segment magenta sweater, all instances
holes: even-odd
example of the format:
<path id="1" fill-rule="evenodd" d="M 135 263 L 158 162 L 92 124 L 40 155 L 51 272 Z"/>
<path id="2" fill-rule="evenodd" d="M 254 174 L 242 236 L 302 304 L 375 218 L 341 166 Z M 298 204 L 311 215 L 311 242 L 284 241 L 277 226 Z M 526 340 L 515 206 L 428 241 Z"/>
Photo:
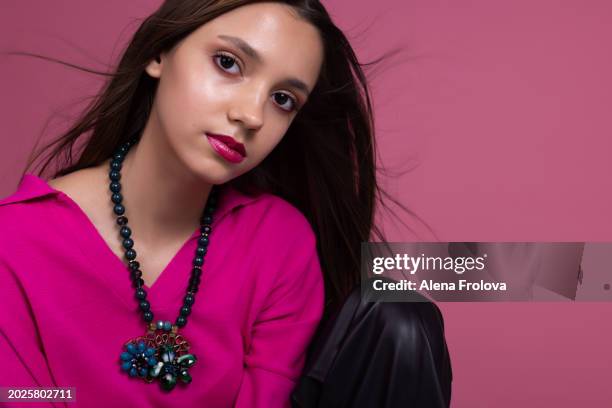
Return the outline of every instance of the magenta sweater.
<path id="1" fill-rule="evenodd" d="M 129 406 L 134 407 L 288 407 L 290 393 L 303 366 L 306 349 L 322 314 L 324 295 L 322 275 L 313 231 L 303 215 L 286 201 L 269 194 L 249 197 L 227 186 L 222 189 L 214 219 L 199 292 L 187 324 L 182 330 L 199 362 L 189 370 L 194 382 L 185 387 L 182 383 L 169 393 L 162 392 L 157 382 L 149 384 L 138 378 L 131 378 L 121 370 L 119 357 L 125 342 L 144 333 L 145 329 L 125 262 L 114 254 L 84 212 L 69 196 L 55 189 L 35 175 L 26 174 L 14 194 L 0 201 L 0 387 L 76 387 L 76 406 L 91 407 Z M 156 320 L 175 320 L 187 287 L 199 228 L 177 253 L 151 287 L 145 287 Z"/>

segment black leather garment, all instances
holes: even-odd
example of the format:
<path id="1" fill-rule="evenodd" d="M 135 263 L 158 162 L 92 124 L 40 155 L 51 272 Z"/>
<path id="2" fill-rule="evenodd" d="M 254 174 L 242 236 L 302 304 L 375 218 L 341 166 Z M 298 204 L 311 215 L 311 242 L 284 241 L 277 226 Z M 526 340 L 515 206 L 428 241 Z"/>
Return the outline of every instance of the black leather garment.
<path id="1" fill-rule="evenodd" d="M 364 408 L 368 407 L 395 408 L 434 408 L 450 406 L 452 374 L 450 359 L 444 336 L 443 318 L 437 306 L 416 293 L 421 302 L 387 302 L 373 301 L 367 292 L 362 298 L 360 288 L 356 288 L 335 315 L 321 325 L 311 345 L 304 371 L 291 397 L 293 408 L 333 408 L 345 407 Z"/>

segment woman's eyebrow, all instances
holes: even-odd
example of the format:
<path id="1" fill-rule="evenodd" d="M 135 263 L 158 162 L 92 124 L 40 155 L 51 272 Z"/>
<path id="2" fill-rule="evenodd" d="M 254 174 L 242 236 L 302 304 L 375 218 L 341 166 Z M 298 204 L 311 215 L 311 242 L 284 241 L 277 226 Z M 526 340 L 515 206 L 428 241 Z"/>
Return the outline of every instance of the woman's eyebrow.
<path id="1" fill-rule="evenodd" d="M 218 39 L 219 38 L 226 41 L 231 43 L 257 62 L 262 64 L 262 58 L 260 54 L 249 44 L 244 40 L 238 37 L 231 36 L 227 35 L 218 35 Z M 302 81 L 296 78 L 289 78 L 282 82 L 304 92 L 307 96 L 310 92 L 309 87 Z"/>
<path id="2" fill-rule="evenodd" d="M 218 38 L 227 41 L 231 43 L 237 47 L 243 52 L 247 55 L 255 60 L 259 63 L 261 63 L 262 59 L 255 49 L 242 39 L 238 37 L 231 36 L 225 35 L 218 35 Z"/>
<path id="3" fill-rule="evenodd" d="M 282 82 L 283 86 L 285 84 L 291 87 L 293 87 L 301 91 L 307 95 L 308 96 L 310 92 L 310 91 L 307 85 L 302 81 L 296 78 L 289 78 Z"/>

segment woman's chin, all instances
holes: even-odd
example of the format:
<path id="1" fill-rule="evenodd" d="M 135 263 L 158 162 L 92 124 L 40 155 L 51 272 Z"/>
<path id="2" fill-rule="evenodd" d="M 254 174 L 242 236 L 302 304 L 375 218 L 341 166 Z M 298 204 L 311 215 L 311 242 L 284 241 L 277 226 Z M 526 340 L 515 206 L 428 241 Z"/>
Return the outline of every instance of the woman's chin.
<path id="1" fill-rule="evenodd" d="M 192 167 L 192 172 L 198 176 L 203 181 L 209 184 L 219 185 L 224 184 L 245 173 L 244 170 L 217 163 L 208 163 L 211 165 L 202 166 L 201 164 L 196 167 Z"/>

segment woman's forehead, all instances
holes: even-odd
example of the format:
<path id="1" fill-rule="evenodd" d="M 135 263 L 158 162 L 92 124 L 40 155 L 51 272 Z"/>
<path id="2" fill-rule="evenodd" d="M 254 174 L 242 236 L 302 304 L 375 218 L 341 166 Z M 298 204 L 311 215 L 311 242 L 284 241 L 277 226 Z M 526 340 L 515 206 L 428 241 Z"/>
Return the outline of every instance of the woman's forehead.
<path id="1" fill-rule="evenodd" d="M 255 62 L 265 66 L 282 66 L 285 70 L 308 77 L 303 79 L 314 85 L 323 57 L 323 44 L 319 33 L 316 27 L 298 16 L 294 9 L 289 6 L 279 3 L 267 2 L 245 5 L 228 12 L 208 22 L 200 27 L 190 35 L 192 41 L 214 41 L 234 47 L 243 52 L 247 51 L 247 56 Z"/>

